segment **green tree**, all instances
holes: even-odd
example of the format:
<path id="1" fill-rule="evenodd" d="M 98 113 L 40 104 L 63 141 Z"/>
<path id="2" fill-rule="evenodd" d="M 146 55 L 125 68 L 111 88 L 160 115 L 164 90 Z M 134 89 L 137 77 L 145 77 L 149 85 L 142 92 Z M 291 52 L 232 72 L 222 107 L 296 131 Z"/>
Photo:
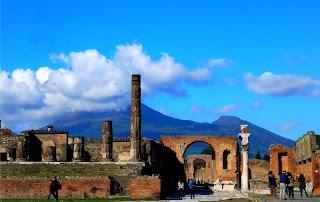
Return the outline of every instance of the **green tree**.
<path id="1" fill-rule="evenodd" d="M 265 153 L 263 160 L 268 161 L 270 161 L 270 155 L 266 154 Z"/>
<path id="2" fill-rule="evenodd" d="M 261 159 L 260 151 L 257 151 L 256 155 L 255 156 L 256 159 Z"/>
<path id="3" fill-rule="evenodd" d="M 215 153 L 214 149 L 210 146 L 202 150 L 200 154 L 210 154 L 212 157 L 212 159 L 215 159 Z"/>

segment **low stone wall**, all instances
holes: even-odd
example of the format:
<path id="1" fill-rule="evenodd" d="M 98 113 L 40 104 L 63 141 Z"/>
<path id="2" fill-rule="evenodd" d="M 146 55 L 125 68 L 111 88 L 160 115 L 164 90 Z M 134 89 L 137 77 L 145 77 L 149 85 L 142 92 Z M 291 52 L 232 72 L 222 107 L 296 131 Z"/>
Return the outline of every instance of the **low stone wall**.
<path id="1" fill-rule="evenodd" d="M 160 199 L 161 193 L 161 180 L 162 179 L 142 177 L 144 178 L 140 178 L 132 179 L 130 181 L 130 198 L 151 198 Z"/>
<path id="2" fill-rule="evenodd" d="M 110 179 L 104 178 L 62 178 L 58 181 L 62 184 L 62 188 L 59 192 L 59 198 L 83 198 L 87 197 L 94 198 L 106 198 L 110 196 Z M 49 192 L 49 188 L 50 184 L 49 178 L 25 178 L 21 179 L 17 178 L 1 178 L 0 198 L 47 198 Z"/>

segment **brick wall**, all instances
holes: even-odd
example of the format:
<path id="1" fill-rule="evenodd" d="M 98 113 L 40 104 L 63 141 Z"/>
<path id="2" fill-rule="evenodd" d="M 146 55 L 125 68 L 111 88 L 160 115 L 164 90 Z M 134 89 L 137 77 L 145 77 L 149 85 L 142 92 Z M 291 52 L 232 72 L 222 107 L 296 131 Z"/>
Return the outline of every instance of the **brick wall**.
<path id="1" fill-rule="evenodd" d="M 135 179 L 131 179 L 130 182 L 130 198 L 154 198 L 159 199 L 161 195 L 161 180 L 159 179 L 141 178 L 137 178 Z"/>
<path id="2" fill-rule="evenodd" d="M 318 149 L 317 153 L 316 151 L 312 157 L 312 163 L 313 161 L 312 165 L 313 177 L 312 182 L 313 180 L 314 192 L 316 194 L 320 194 L 320 169 L 319 171 L 320 167 L 320 152 Z"/>
<path id="3" fill-rule="evenodd" d="M 59 192 L 59 198 L 80 198 L 89 197 L 93 198 L 96 197 L 101 198 L 105 198 L 109 197 L 110 193 L 110 179 L 104 178 L 78 178 L 68 179 L 64 178 L 62 179 L 58 179 L 62 185 L 62 189 Z M 2 178 L 1 181 L 0 198 L 47 198 L 49 191 L 50 182 L 48 178 L 35 178 L 31 179 L 27 178 L 22 179 L 8 178 L 10 179 Z"/>
<path id="4" fill-rule="evenodd" d="M 269 149 L 270 153 L 270 169 L 277 177 L 279 181 L 279 174 L 281 174 L 283 170 L 285 170 L 292 173 L 293 177 L 297 175 L 297 169 L 295 161 L 295 150 L 293 147 L 289 147 L 284 145 L 270 145 Z M 279 161 L 281 161 L 282 167 L 281 171 L 280 168 Z M 287 154 L 284 156 L 279 157 L 279 154 Z"/>

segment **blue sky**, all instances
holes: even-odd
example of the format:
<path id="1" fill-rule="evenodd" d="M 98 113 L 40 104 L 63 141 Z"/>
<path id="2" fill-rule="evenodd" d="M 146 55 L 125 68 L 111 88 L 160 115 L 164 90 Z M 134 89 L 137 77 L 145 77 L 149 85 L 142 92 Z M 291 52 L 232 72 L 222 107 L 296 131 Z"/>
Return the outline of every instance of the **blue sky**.
<path id="1" fill-rule="evenodd" d="M 2 126 L 10 128 L 19 133 L 22 130 L 40 128 L 67 113 L 79 110 L 95 111 L 108 110 L 120 110 L 130 104 L 131 74 L 142 74 L 142 102 L 152 108 L 172 117 L 201 122 L 211 122 L 223 115 L 233 115 L 267 129 L 289 139 L 295 140 L 310 130 L 320 134 L 320 60 L 320 2 L 315 0 L 306 2 L 297 1 L 103 1 L 33 1 L 1 0 L 1 45 L 0 90 Z"/>

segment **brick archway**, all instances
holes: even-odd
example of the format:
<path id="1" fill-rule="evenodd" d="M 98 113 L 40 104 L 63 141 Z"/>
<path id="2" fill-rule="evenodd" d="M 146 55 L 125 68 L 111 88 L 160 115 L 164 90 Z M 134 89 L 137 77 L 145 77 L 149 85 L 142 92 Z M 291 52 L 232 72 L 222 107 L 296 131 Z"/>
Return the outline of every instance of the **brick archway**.
<path id="1" fill-rule="evenodd" d="M 161 140 L 164 145 L 174 151 L 177 157 L 181 163 L 184 163 L 184 159 L 183 156 L 186 150 L 192 143 L 199 142 L 204 142 L 208 144 L 215 149 L 215 153 L 216 166 L 215 171 L 215 176 L 220 177 L 224 180 L 233 181 L 237 181 L 237 156 L 238 148 L 237 137 L 233 136 L 213 136 L 205 135 L 189 136 L 185 135 L 183 136 L 161 136 Z M 223 152 L 228 149 L 230 152 L 228 169 L 223 169 Z"/>
<path id="2" fill-rule="evenodd" d="M 201 173 L 203 177 L 202 178 L 203 182 L 208 183 L 212 183 L 214 180 L 215 179 L 213 171 L 213 160 L 211 155 L 207 154 L 197 154 L 195 155 L 188 155 L 187 161 L 188 167 L 187 174 L 186 172 L 187 179 L 195 179 L 197 182 L 196 176 L 194 176 L 195 172 L 194 162 L 197 160 L 201 160 L 205 162 L 205 166 Z"/>

